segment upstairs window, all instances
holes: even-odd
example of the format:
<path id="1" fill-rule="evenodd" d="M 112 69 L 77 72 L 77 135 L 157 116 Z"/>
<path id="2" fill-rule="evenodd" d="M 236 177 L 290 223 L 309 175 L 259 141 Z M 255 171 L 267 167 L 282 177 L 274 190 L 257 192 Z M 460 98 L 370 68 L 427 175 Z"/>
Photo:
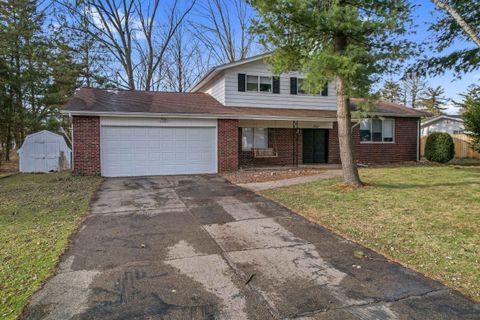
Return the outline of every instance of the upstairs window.
<path id="1" fill-rule="evenodd" d="M 394 119 L 363 119 L 360 124 L 360 141 L 365 143 L 372 142 L 394 142 Z"/>
<path id="2" fill-rule="evenodd" d="M 272 92 L 272 77 L 267 77 L 261 76 L 260 79 L 260 92 Z"/>
<path id="3" fill-rule="evenodd" d="M 259 82 L 258 80 L 258 76 L 255 76 L 247 75 L 247 91 L 254 92 L 258 92 L 258 86 Z"/>
<path id="4" fill-rule="evenodd" d="M 298 78 L 297 79 L 297 94 L 307 94 L 306 90 L 303 87 L 304 79 Z"/>
<path id="5" fill-rule="evenodd" d="M 291 94 L 305 95 L 310 93 L 308 93 L 308 92 L 303 86 L 305 79 L 299 78 L 291 78 Z M 320 93 L 321 96 L 328 96 L 328 83 L 327 83 Z"/>
<path id="6" fill-rule="evenodd" d="M 272 77 L 261 76 L 247 75 L 247 91 L 252 92 L 264 92 L 271 93 L 272 91 Z"/>
<path id="7" fill-rule="evenodd" d="M 247 75 L 239 72 L 238 77 L 238 92 L 256 92 L 269 93 L 280 94 L 280 76 L 265 76 Z"/>

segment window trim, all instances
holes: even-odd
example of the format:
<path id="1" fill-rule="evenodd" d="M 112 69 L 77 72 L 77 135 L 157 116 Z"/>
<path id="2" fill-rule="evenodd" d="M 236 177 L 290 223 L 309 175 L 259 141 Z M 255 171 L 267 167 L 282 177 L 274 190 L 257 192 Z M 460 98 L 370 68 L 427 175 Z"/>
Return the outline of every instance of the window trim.
<path id="1" fill-rule="evenodd" d="M 373 140 L 367 141 L 362 141 L 361 138 L 360 133 L 360 129 L 361 121 L 366 120 L 370 121 L 369 122 L 370 129 L 370 139 L 372 139 L 372 129 L 373 123 L 372 118 L 364 118 L 366 119 L 362 119 L 359 123 L 359 132 L 360 144 L 394 144 L 396 143 L 395 138 L 395 131 L 396 133 L 395 127 L 396 119 L 394 118 L 374 118 L 382 121 L 382 141 L 371 141 Z M 392 125 L 392 141 L 384 141 L 384 127 L 385 129 L 384 122 L 386 120 L 391 120 L 393 124 Z"/>
<path id="2" fill-rule="evenodd" d="M 263 129 L 265 130 L 265 134 L 266 148 L 267 150 L 269 146 L 269 130 L 268 128 L 264 128 L 246 127 L 242 127 L 241 138 L 241 148 L 242 152 L 250 152 L 254 150 L 255 149 L 264 149 L 255 147 L 255 133 L 256 129 Z M 243 144 L 243 129 L 252 129 L 253 137 L 253 146 L 250 148 L 245 148 Z"/>
<path id="3" fill-rule="evenodd" d="M 271 75 L 259 75 L 245 74 L 245 88 L 246 88 L 245 92 L 252 93 L 271 94 L 273 94 L 273 76 Z M 261 77 L 270 78 L 270 85 L 271 91 L 261 91 L 260 88 L 260 84 Z M 257 77 L 257 90 L 258 91 L 248 90 L 248 79 L 249 75 L 251 77 Z"/>

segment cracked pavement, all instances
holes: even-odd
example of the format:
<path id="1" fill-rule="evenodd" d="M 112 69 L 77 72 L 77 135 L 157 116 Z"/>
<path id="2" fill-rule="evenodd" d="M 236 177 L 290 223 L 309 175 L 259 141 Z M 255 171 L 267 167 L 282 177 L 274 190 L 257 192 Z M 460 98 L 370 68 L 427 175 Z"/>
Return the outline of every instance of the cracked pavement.
<path id="1" fill-rule="evenodd" d="M 480 306 L 441 284 L 390 261 L 372 251 L 339 237 L 327 230 L 311 223 L 281 206 L 254 193 L 231 184 L 215 175 L 107 179 L 92 201 L 90 213 L 73 239 L 56 272 L 32 298 L 23 315 L 24 319 L 479 319 Z M 366 258 L 358 259 L 354 255 L 355 250 L 364 251 Z"/>

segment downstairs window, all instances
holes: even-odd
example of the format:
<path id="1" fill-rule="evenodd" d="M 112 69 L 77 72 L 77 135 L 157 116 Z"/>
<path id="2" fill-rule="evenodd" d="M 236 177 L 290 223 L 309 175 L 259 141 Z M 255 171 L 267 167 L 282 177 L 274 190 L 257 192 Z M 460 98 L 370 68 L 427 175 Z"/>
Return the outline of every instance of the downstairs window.
<path id="1" fill-rule="evenodd" d="M 254 148 L 260 149 L 264 149 L 268 148 L 268 128 L 242 128 L 242 151 L 250 151 Z"/>
<path id="2" fill-rule="evenodd" d="M 394 142 L 394 119 L 363 119 L 360 124 L 360 141 L 365 143 L 372 142 Z"/>

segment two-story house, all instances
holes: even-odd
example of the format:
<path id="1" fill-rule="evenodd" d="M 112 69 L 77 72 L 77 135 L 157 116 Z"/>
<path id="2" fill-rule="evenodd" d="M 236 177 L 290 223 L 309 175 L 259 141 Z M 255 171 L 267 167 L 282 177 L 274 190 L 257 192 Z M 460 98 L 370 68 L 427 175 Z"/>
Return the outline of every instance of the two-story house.
<path id="1" fill-rule="evenodd" d="M 302 82 L 305 78 L 299 73 L 289 73 L 276 77 L 272 75 L 271 68 L 264 60 L 265 54 L 240 61 L 216 67 L 197 83 L 189 93 L 174 93 L 112 90 L 81 88 L 62 111 L 71 116 L 73 124 L 73 168 L 78 172 L 108 176 L 129 176 L 214 173 L 236 170 L 241 167 L 331 163 L 340 163 L 336 118 L 335 83 L 329 83 L 319 95 L 309 95 L 303 89 Z M 420 119 L 424 114 L 394 103 L 380 102 L 372 112 L 372 117 L 368 119 L 352 119 L 354 145 L 357 159 L 360 163 L 386 163 L 418 160 Z M 353 98 L 351 108 L 355 110 L 357 101 Z"/>

